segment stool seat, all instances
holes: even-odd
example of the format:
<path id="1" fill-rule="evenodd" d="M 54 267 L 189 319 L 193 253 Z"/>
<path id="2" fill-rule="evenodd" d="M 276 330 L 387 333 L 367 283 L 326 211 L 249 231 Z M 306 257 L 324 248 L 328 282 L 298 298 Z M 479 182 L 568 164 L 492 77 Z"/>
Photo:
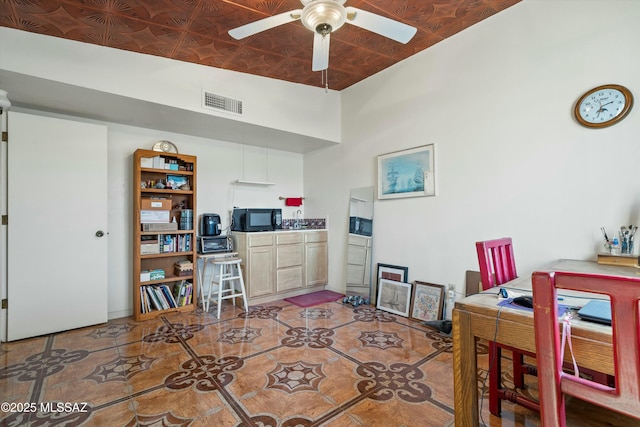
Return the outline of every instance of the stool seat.
<path id="1" fill-rule="evenodd" d="M 209 285 L 206 300 L 202 283 L 200 291 L 201 292 L 203 309 L 208 313 L 210 300 L 214 297 L 217 301 L 217 318 L 220 319 L 222 301 L 226 299 L 232 299 L 235 306 L 235 298 L 241 297 L 243 301 L 245 311 L 249 310 L 248 307 L 243 277 L 242 276 L 241 265 L 242 259 L 233 257 L 235 258 L 229 258 L 211 259 L 209 262 L 213 265 L 213 269 Z M 203 266 L 203 271 L 206 267 L 206 260 Z"/>

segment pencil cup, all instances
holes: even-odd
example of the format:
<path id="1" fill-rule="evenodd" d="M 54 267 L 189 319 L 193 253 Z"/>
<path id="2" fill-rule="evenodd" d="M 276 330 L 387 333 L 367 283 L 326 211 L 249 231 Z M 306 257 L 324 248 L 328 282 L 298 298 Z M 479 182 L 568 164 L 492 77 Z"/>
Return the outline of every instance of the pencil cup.
<path id="1" fill-rule="evenodd" d="M 620 255 L 621 253 L 621 246 L 617 239 L 612 242 L 609 243 L 609 250 L 611 255 Z"/>

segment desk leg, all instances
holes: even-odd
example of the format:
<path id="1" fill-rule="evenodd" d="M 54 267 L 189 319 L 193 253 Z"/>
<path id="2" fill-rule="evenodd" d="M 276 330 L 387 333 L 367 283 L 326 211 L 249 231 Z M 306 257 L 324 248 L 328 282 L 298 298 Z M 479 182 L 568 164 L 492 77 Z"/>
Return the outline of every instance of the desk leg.
<path id="1" fill-rule="evenodd" d="M 454 309 L 452 315 L 453 358 L 454 370 L 454 395 L 455 427 L 464 427 L 471 426 L 475 427 L 479 425 L 478 414 L 477 363 L 475 338 L 472 332 L 471 323 L 471 317 L 469 313 Z"/>

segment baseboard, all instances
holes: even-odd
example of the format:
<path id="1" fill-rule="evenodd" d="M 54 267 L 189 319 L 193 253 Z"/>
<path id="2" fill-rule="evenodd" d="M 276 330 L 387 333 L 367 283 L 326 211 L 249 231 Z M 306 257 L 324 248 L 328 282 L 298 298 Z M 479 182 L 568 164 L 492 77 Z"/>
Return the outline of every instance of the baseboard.
<path id="1" fill-rule="evenodd" d="M 108 314 L 108 320 L 111 320 L 120 318 L 129 317 L 133 315 L 133 310 L 131 309 L 127 309 L 129 310 L 125 310 L 110 312 Z"/>

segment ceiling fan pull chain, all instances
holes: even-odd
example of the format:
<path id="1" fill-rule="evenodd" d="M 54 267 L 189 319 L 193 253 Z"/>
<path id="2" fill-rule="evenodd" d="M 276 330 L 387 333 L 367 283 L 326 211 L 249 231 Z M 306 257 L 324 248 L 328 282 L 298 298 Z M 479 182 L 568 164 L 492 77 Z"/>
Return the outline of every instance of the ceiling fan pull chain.
<path id="1" fill-rule="evenodd" d="M 325 93 L 328 93 L 328 69 L 326 69 L 322 71 L 322 74 L 325 87 Z"/>

